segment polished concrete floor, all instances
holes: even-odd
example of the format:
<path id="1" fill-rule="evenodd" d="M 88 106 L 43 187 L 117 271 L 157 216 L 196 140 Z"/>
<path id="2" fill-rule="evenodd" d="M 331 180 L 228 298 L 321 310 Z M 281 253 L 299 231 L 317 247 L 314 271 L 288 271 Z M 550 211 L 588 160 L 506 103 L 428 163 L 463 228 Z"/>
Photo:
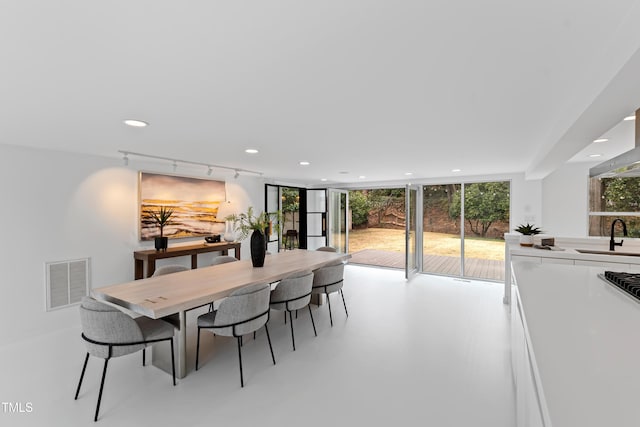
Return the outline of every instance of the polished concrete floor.
<path id="1" fill-rule="evenodd" d="M 332 296 L 334 327 L 330 327 L 327 306 L 313 307 L 319 337 L 314 337 L 308 313 L 302 311 L 295 322 L 297 351 L 292 352 L 290 332 L 280 312 L 274 312 L 269 325 L 277 363 L 272 365 L 264 332 L 255 340 L 247 339 L 243 348 L 245 387 L 240 387 L 236 344 L 232 339 L 204 335 L 201 369 L 190 374 L 173 387 L 170 376 L 152 366 L 141 367 L 141 353 L 113 359 L 109 364 L 98 426 L 202 426 L 223 425 L 246 426 L 363 426 L 368 425 L 510 427 L 514 425 L 514 395 L 510 362 L 508 307 L 502 304 L 503 285 L 424 275 L 406 282 L 401 271 L 349 265 L 345 271 L 345 296 L 350 315 L 347 319 L 339 295 Z M 19 403 L 24 412 L 7 410 L 7 405 L 0 406 L 0 426 L 92 426 L 103 360 L 91 358 L 79 400 L 73 399 L 85 352 L 78 327 L 0 348 L 0 401 Z"/>

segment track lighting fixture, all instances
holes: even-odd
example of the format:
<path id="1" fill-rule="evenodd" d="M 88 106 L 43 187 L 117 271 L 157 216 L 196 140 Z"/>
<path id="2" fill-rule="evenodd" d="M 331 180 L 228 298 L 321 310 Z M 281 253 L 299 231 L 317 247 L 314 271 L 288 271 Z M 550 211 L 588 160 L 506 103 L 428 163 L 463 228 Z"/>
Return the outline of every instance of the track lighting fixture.
<path id="1" fill-rule="evenodd" d="M 231 167 L 211 164 L 207 163 L 185 160 L 153 155 L 121 150 L 117 151 L 123 155 L 123 161 L 126 167 L 129 161 L 129 156 L 135 156 L 171 162 L 173 167 L 173 172 L 177 171 L 178 163 L 189 165 L 205 166 L 207 169 L 206 173 L 209 177 L 213 172 L 213 168 L 218 169 L 234 171 L 234 178 L 238 178 L 241 172 L 262 176 L 262 172 L 253 171 L 245 169 Z"/>

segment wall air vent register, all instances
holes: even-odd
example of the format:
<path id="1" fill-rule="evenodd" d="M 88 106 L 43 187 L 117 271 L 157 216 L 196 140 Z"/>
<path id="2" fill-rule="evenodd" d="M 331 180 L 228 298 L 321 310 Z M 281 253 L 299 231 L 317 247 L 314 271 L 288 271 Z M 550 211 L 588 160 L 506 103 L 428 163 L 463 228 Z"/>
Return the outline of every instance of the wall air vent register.
<path id="1" fill-rule="evenodd" d="M 46 283 L 46 309 L 49 311 L 65 307 L 79 303 L 83 297 L 89 295 L 89 258 L 63 261 L 45 263 Z"/>

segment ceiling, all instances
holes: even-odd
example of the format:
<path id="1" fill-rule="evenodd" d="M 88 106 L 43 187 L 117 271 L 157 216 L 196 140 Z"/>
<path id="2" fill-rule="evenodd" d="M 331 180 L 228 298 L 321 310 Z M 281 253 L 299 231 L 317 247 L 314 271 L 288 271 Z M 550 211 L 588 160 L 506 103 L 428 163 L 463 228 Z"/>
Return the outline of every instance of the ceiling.
<path id="1" fill-rule="evenodd" d="M 204 1 L 116 0 L 107 2 L 27 0 L 3 0 L 0 16 L 0 143 L 119 157 L 122 150 L 259 171 L 269 178 L 314 185 L 324 178 L 330 183 L 374 182 L 412 179 L 525 172 L 528 178 L 542 178 L 574 156 L 640 106 L 640 25 L 640 1 L 541 0 L 536 2 L 428 0 L 326 0 L 318 3 L 289 0 Z M 143 129 L 122 125 L 130 117 L 150 123 Z M 245 154 L 245 148 L 258 148 L 259 154 Z"/>

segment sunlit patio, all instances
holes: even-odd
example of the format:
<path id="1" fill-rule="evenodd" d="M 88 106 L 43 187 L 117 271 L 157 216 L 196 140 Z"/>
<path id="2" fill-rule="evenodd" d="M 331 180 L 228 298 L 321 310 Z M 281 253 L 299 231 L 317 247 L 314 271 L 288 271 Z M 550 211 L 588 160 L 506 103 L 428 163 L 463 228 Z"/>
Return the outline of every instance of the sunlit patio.
<path id="1" fill-rule="evenodd" d="M 350 263 L 354 264 L 405 269 L 405 253 L 372 249 L 365 249 L 351 254 Z M 465 258 L 465 277 L 480 278 L 491 280 L 504 281 L 504 261 L 472 258 Z M 423 264 L 423 272 L 453 276 L 460 276 L 460 262 L 459 257 L 429 255 L 424 257 Z"/>
<path id="2" fill-rule="evenodd" d="M 349 250 L 352 256 L 349 262 L 356 264 L 405 269 L 405 235 L 404 230 L 397 229 L 367 228 L 349 231 Z M 478 278 L 489 280 L 504 281 L 504 241 L 495 239 L 465 238 L 465 277 Z M 460 276 L 460 250 L 461 242 L 458 236 L 441 233 L 425 232 L 423 237 L 424 247 L 423 272 L 453 276 Z"/>

